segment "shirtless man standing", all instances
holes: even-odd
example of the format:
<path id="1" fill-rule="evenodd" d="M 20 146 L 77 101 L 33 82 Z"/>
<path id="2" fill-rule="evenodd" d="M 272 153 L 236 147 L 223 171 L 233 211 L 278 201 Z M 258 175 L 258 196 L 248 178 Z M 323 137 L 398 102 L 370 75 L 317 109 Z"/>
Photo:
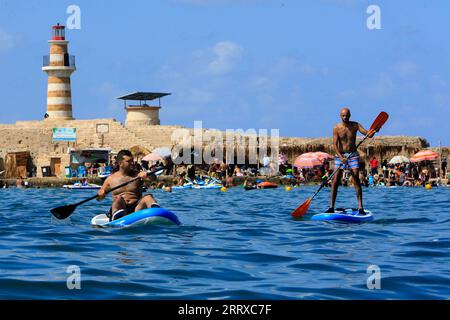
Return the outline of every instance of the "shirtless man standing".
<path id="1" fill-rule="evenodd" d="M 359 176 L 359 162 L 360 160 L 358 152 L 355 150 L 356 146 L 356 137 L 358 131 L 364 135 L 368 135 L 368 131 L 362 127 L 362 125 L 356 122 L 350 121 L 351 114 L 349 108 L 342 108 L 340 115 L 342 122 L 336 125 L 333 130 L 333 145 L 336 152 L 335 163 L 335 167 L 340 167 L 340 169 L 334 177 L 332 183 L 330 207 L 325 213 L 333 213 L 338 188 L 342 175 L 344 169 L 350 169 L 354 184 L 358 201 L 359 214 L 364 215 L 365 213 L 363 208 L 362 193 Z M 349 158 L 347 157 L 354 151 L 353 155 Z M 372 137 L 375 133 L 375 132 L 369 136 Z"/>
<path id="2" fill-rule="evenodd" d="M 113 202 L 109 216 L 110 220 L 115 220 L 126 215 L 146 208 L 159 207 L 155 199 L 149 194 L 142 198 L 143 179 L 147 177 L 147 173 L 145 171 L 139 172 L 135 171 L 133 158 L 131 152 L 127 150 L 121 150 L 117 156 L 117 162 L 119 166 L 119 170 L 108 177 L 97 194 L 97 199 L 100 200 L 104 199 L 106 195 L 106 191 L 116 186 L 139 176 L 141 179 L 133 182 L 112 192 L 113 198 Z"/>

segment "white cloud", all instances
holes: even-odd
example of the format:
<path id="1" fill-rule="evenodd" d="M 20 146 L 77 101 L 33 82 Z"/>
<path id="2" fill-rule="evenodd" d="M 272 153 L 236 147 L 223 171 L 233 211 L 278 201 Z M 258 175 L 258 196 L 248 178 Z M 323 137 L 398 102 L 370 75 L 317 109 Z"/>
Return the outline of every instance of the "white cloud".
<path id="1" fill-rule="evenodd" d="M 317 68 L 309 64 L 303 64 L 300 68 L 301 72 L 306 75 L 314 75 L 320 72 Z"/>
<path id="2" fill-rule="evenodd" d="M 450 111 L 450 95 L 449 91 L 450 91 L 449 85 L 444 77 L 437 74 L 431 76 L 430 81 L 428 81 L 430 89 L 430 95 L 433 107 L 435 107 L 435 111 L 438 113 L 448 114 Z"/>
<path id="3" fill-rule="evenodd" d="M 93 92 L 95 94 L 99 97 L 101 102 L 107 106 L 107 111 L 111 114 L 116 114 L 120 112 L 123 107 L 123 104 L 119 102 L 116 98 L 118 96 L 117 92 L 124 92 L 118 88 L 115 84 L 107 81 L 104 81 L 99 84 Z"/>
<path id="4" fill-rule="evenodd" d="M 187 97 L 187 102 L 198 105 L 206 105 L 214 100 L 215 96 L 213 92 L 195 88 L 190 90 L 189 91 Z"/>
<path id="5" fill-rule="evenodd" d="M 1 28 L 0 29 L 0 52 L 4 52 L 9 50 L 13 48 L 15 44 L 15 40 L 13 36 Z"/>
<path id="6" fill-rule="evenodd" d="M 325 76 L 329 73 L 328 68 L 324 67 L 319 67 L 312 65 L 308 63 L 302 63 L 295 58 L 289 57 L 283 57 L 278 59 L 272 68 L 272 72 L 277 74 L 298 73 L 309 76 L 316 76 L 314 75 Z"/>
<path id="7" fill-rule="evenodd" d="M 161 80 L 173 83 L 173 82 L 180 81 L 182 78 L 182 76 L 179 71 L 174 70 L 172 67 L 166 65 L 166 66 L 161 67 L 161 68 L 159 71 L 159 76 L 161 79 Z"/>
<path id="8" fill-rule="evenodd" d="M 433 101 L 434 103 L 437 107 L 439 111 L 444 112 L 444 111 L 448 112 L 450 109 L 450 94 L 449 94 L 446 92 L 442 93 L 441 91 L 441 93 L 437 93 L 432 96 Z"/>
<path id="9" fill-rule="evenodd" d="M 337 93 L 338 98 L 341 99 L 347 100 L 350 99 L 354 99 L 356 98 L 358 94 L 356 90 L 352 89 L 348 89 L 350 90 L 344 90 Z"/>
<path id="10" fill-rule="evenodd" d="M 436 74 L 431 76 L 430 84 L 433 89 L 438 89 L 445 88 L 445 90 L 448 86 L 446 80 L 440 75 L 436 75 Z"/>
<path id="11" fill-rule="evenodd" d="M 401 76 L 406 77 L 414 75 L 417 73 L 418 67 L 414 62 L 410 61 L 400 61 L 394 67 L 397 73 Z"/>
<path id="12" fill-rule="evenodd" d="M 299 63 L 297 59 L 290 57 L 281 57 L 283 58 L 278 59 L 274 65 L 273 68 L 273 72 L 277 73 L 281 73 L 292 72 L 296 69 L 299 68 Z"/>
<path id="13" fill-rule="evenodd" d="M 368 86 L 364 91 L 368 97 L 376 99 L 380 99 L 384 98 L 388 96 L 393 92 L 395 87 L 394 83 L 392 79 L 388 74 L 384 73 L 380 73 L 374 83 Z"/>
<path id="14" fill-rule="evenodd" d="M 250 80 L 250 86 L 256 89 L 265 90 L 273 88 L 274 84 L 270 77 L 262 76 L 257 76 Z"/>
<path id="15" fill-rule="evenodd" d="M 103 95 L 108 95 L 108 96 L 114 93 L 116 89 L 115 85 L 112 83 L 108 82 L 104 82 L 100 84 L 98 88 L 98 92 L 102 94 Z"/>
<path id="16" fill-rule="evenodd" d="M 216 44 L 212 50 L 214 55 L 213 59 L 208 64 L 208 69 L 209 73 L 216 75 L 222 75 L 227 73 L 232 70 L 235 65 L 240 59 L 244 50 L 238 45 L 230 41 L 224 41 Z"/>

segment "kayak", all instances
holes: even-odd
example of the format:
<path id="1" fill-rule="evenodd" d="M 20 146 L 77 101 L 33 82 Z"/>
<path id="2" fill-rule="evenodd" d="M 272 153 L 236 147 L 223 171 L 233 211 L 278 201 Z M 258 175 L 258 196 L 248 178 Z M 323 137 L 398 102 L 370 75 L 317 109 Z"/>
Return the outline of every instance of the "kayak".
<path id="1" fill-rule="evenodd" d="M 208 185 L 195 185 L 191 188 L 196 189 L 218 189 L 222 188 L 222 185 L 215 184 L 212 184 Z"/>
<path id="2" fill-rule="evenodd" d="M 100 214 L 94 217 L 91 221 L 91 226 L 102 227 L 132 227 L 151 224 L 172 224 L 179 225 L 181 224 L 177 216 L 173 213 L 163 208 L 148 208 L 130 214 L 113 221 L 109 221 L 109 218 L 104 214 Z"/>
<path id="3" fill-rule="evenodd" d="M 256 185 L 260 189 L 277 188 L 278 188 L 278 184 L 271 182 L 265 181 L 267 182 L 262 182 Z"/>
<path id="4" fill-rule="evenodd" d="M 223 186 L 221 185 L 214 184 L 202 185 L 197 185 L 187 184 L 189 185 L 180 186 L 176 186 L 172 187 L 172 190 L 177 190 L 194 189 L 219 189 Z"/>
<path id="5" fill-rule="evenodd" d="M 192 187 L 192 184 L 188 184 L 184 185 L 178 186 L 174 186 L 173 185 L 172 190 L 177 190 L 192 189 L 193 185 Z"/>
<path id="6" fill-rule="evenodd" d="M 337 208 L 334 213 L 322 213 L 316 214 L 311 217 L 311 220 L 320 221 L 334 221 L 341 222 L 356 223 L 360 223 L 367 222 L 373 220 L 373 216 L 372 212 L 368 210 L 364 210 L 366 215 L 359 215 L 358 209 L 352 208 L 345 209 L 341 208 Z"/>
<path id="7" fill-rule="evenodd" d="M 92 184 L 88 183 L 90 184 L 83 185 L 80 183 L 76 183 L 72 185 L 63 185 L 63 188 L 67 189 L 76 190 L 87 190 L 100 189 L 101 187 L 100 185 Z"/>

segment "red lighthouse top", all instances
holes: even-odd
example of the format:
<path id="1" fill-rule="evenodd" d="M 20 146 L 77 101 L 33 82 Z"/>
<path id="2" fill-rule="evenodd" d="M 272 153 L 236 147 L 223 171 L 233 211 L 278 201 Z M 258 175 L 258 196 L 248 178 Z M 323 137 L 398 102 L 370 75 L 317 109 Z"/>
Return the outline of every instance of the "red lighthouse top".
<path id="1" fill-rule="evenodd" d="M 52 27 L 53 37 L 52 35 L 52 40 L 65 40 L 65 28 L 64 26 L 60 26 L 58 22 L 57 25 L 53 26 Z"/>

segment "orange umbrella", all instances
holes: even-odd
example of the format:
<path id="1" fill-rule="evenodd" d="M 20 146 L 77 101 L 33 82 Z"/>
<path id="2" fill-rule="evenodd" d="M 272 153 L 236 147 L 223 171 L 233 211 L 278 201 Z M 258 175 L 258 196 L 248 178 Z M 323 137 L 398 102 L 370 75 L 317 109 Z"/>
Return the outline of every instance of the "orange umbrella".
<path id="1" fill-rule="evenodd" d="M 410 161 L 413 162 L 418 162 L 430 160 L 429 161 L 435 160 L 439 158 L 439 156 L 436 152 L 429 150 L 422 150 L 411 157 Z"/>

